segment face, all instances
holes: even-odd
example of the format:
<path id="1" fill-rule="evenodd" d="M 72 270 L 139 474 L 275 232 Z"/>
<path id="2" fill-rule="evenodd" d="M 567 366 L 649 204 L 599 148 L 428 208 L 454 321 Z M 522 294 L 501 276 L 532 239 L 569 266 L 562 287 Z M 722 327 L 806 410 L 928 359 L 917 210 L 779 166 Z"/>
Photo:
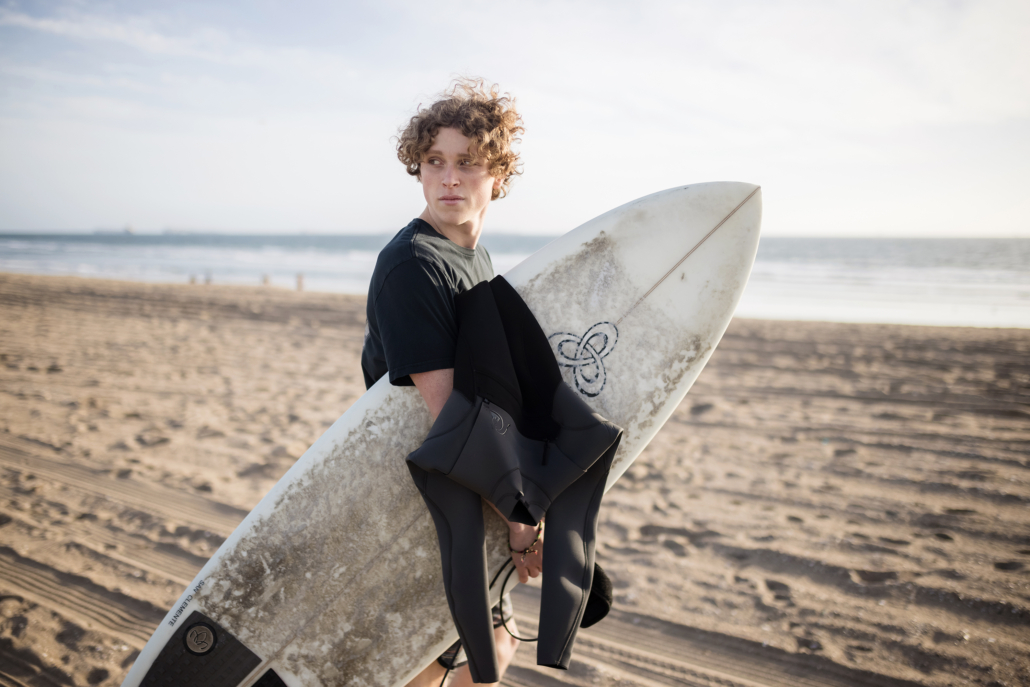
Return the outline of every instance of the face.
<path id="1" fill-rule="evenodd" d="M 480 224 L 491 199 L 493 190 L 500 187 L 500 181 L 492 177 L 484 161 L 477 161 L 470 154 L 470 140 L 454 128 L 441 128 L 420 167 L 422 185 L 430 214 L 440 225 L 459 226 L 469 223 Z"/>

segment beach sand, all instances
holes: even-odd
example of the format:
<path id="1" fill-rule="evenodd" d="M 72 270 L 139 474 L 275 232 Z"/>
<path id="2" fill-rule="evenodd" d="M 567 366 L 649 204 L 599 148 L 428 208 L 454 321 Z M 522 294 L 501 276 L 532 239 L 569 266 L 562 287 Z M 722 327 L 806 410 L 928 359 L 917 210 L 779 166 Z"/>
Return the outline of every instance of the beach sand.
<path id="1" fill-rule="evenodd" d="M 655 685 L 1029 685 L 1030 667 L 1030 331 L 735 320 L 683 405 L 602 504 L 598 558 L 614 581 L 617 602 L 612 617 L 582 634 L 570 672 L 536 669 L 533 646 L 522 647 L 507 680 L 510 684 Z M 359 362 L 364 323 L 364 298 L 263 288 L 152 285 L 69 278 L 0 275 L 0 685 L 117 685 L 161 617 L 203 563 L 291 464 L 364 390 Z M 516 594 L 522 626 L 532 631 L 532 587 Z"/>

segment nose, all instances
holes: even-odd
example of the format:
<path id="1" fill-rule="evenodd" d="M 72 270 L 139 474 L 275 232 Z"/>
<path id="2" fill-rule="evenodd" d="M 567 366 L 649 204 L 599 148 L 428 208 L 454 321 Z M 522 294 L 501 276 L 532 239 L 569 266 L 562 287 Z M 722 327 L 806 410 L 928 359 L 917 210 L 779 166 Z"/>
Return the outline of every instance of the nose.
<path id="1" fill-rule="evenodd" d="M 442 177 L 442 182 L 445 187 L 456 187 L 459 183 L 459 177 L 456 165 L 448 164 L 444 168 L 444 173 Z"/>

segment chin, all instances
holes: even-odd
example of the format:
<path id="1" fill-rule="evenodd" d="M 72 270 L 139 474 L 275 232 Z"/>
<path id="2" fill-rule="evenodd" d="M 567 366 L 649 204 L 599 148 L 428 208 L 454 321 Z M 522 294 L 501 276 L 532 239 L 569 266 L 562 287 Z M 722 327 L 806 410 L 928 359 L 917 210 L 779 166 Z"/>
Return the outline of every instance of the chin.
<path id="1" fill-rule="evenodd" d="M 448 224 L 455 225 L 461 225 L 470 220 L 470 218 L 463 213 L 447 211 L 437 213 L 440 219 Z"/>

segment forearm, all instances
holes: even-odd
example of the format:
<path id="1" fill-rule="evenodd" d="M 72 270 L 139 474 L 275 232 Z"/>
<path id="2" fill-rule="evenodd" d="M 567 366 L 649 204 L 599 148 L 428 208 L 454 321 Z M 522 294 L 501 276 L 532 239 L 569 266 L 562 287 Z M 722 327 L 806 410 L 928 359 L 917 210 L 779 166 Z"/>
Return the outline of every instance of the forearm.
<path id="1" fill-rule="evenodd" d="M 509 547 L 516 552 L 521 552 L 531 548 L 537 549 L 534 553 L 525 555 L 519 553 L 513 554 L 521 583 L 526 583 L 530 577 L 536 577 L 542 569 L 542 546 L 534 545 L 538 540 L 538 530 L 535 526 L 509 521 L 497 508 L 494 504 L 484 499 L 494 511 L 504 519 L 509 528 Z M 411 374 L 411 378 L 422 396 L 434 422 L 453 391 L 454 369 L 441 369 L 427 372 Z"/>
<path id="2" fill-rule="evenodd" d="M 453 390 L 453 382 L 454 372 L 453 368 L 448 368 L 419 373 L 412 373 L 410 377 L 423 398 L 430 412 L 433 422 L 436 419 Z"/>

